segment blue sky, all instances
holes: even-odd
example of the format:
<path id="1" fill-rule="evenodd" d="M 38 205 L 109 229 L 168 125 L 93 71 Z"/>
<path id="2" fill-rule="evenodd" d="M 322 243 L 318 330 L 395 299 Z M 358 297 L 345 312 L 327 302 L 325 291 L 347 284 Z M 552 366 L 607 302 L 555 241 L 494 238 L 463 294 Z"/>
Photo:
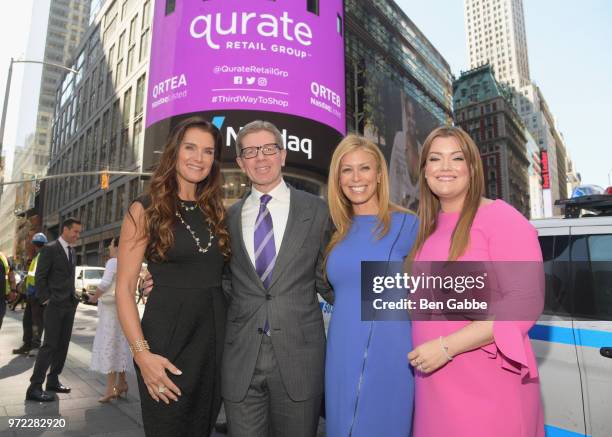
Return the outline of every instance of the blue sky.
<path id="1" fill-rule="evenodd" d="M 609 128 L 612 122 L 612 0 L 523 0 L 524 7 L 531 79 L 539 85 L 565 139 L 568 150 L 584 183 L 598 184 L 604 187 L 608 185 L 608 174 L 612 169 L 612 135 Z M 396 0 L 409 17 L 434 45 L 450 65 L 453 73 L 458 76 L 461 70 L 468 69 L 462 0 Z"/>

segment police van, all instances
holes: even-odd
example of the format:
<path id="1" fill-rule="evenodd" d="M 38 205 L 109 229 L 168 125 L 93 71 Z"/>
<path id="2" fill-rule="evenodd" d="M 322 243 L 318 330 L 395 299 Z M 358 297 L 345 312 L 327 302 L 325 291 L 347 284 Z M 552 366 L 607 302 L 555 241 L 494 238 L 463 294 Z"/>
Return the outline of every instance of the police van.
<path id="1" fill-rule="evenodd" d="M 529 333 L 538 360 L 547 437 L 591 436 L 596 437 L 612 436 L 612 189 L 608 188 L 607 193 L 574 198 L 556 202 L 565 210 L 565 218 L 531 220 L 538 232 L 543 255 L 546 280 L 546 294 L 544 314 Z"/>

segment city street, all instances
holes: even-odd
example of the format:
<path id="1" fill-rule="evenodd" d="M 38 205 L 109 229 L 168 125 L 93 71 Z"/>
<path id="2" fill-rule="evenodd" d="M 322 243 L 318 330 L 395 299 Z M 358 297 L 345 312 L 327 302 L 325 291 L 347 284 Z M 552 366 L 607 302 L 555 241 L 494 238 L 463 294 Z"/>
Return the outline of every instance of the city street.
<path id="1" fill-rule="evenodd" d="M 0 332 L 0 436 L 45 436 L 50 435 L 77 436 L 133 437 L 144 436 L 136 379 L 133 373 L 128 373 L 129 392 L 126 399 L 115 400 L 108 404 L 100 404 L 97 400 L 105 391 L 105 376 L 89 370 L 91 351 L 97 323 L 97 307 L 88 305 L 79 304 L 76 315 L 71 342 L 65 367 L 60 377 L 61 382 L 72 388 L 71 394 L 58 394 L 59 401 L 46 404 L 37 403 L 24 400 L 35 360 L 34 351 L 31 356 L 13 355 L 11 350 L 22 345 L 22 319 L 23 311 L 19 308 L 14 312 L 8 309 Z M 35 428 L 9 428 L 10 418 L 16 419 L 55 418 L 65 419 L 65 427 L 50 427 L 62 423 L 59 421 L 49 421 L 50 426 Z M 318 437 L 324 437 L 324 426 L 322 420 Z M 141 314 L 145 307 L 140 304 L 139 309 Z M 223 434 L 213 433 L 213 437 L 219 437 Z"/>
<path id="2" fill-rule="evenodd" d="M 0 335 L 0 435 L 5 436 L 19 435 L 116 436 L 144 436 L 136 380 L 134 374 L 128 374 L 129 391 L 126 399 L 115 400 L 108 404 L 100 404 L 97 400 L 105 391 L 105 376 L 89 370 L 91 351 L 97 323 L 97 307 L 80 304 L 77 310 L 71 342 L 65 367 L 60 377 L 62 382 L 72 388 L 71 394 L 58 394 L 59 401 L 46 404 L 24 401 L 32 370 L 35 360 L 34 356 L 13 355 L 11 350 L 22 345 L 22 310 L 12 311 L 8 308 Z M 65 418 L 65 428 L 9 428 L 8 418 Z M 62 424 L 54 421 L 51 425 Z"/>
<path id="3" fill-rule="evenodd" d="M 62 382 L 72 388 L 71 394 L 58 394 L 59 401 L 46 404 L 24 401 L 32 370 L 35 360 L 34 356 L 13 355 L 11 350 L 21 345 L 22 328 L 21 321 L 23 311 L 19 309 L 14 312 L 8 308 L 0 334 L 0 436 L 27 435 L 106 436 L 121 437 L 144 436 L 136 379 L 133 373 L 128 375 L 129 390 L 127 399 L 119 399 L 107 404 L 100 404 L 97 400 L 105 391 L 105 376 L 89 370 L 91 351 L 97 323 L 97 307 L 80 304 L 77 310 L 71 342 L 65 367 L 60 378 Z M 9 428 L 8 418 L 65 418 L 65 428 Z M 51 426 L 62 423 L 54 421 Z M 141 304 L 140 311 L 145 308 Z"/>

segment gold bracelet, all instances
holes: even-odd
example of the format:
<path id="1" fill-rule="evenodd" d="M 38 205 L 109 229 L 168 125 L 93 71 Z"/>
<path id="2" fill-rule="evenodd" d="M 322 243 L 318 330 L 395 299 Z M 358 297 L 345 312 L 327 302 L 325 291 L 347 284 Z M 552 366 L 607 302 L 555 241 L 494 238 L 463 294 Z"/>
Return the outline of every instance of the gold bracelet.
<path id="1" fill-rule="evenodd" d="M 147 341 L 143 339 L 139 339 L 141 340 L 136 340 L 134 343 L 129 345 L 129 348 L 134 356 L 137 352 L 141 352 L 145 350 L 151 350 Z"/>

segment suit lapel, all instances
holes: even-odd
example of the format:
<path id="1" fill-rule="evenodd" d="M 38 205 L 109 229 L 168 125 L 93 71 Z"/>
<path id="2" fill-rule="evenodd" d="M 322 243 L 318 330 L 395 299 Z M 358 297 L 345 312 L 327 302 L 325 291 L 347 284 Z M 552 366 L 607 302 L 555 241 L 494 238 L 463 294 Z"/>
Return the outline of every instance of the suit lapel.
<path id="1" fill-rule="evenodd" d="M 72 270 L 73 266 L 71 265 L 66 253 L 60 241 L 58 240 L 56 240 L 56 246 L 62 259 L 64 260 L 66 264 L 69 268 L 69 270 Z"/>
<path id="2" fill-rule="evenodd" d="M 309 229 L 313 211 L 305 197 L 303 199 L 298 190 L 290 188 L 290 208 L 287 223 L 280 247 L 280 249 L 277 255 L 270 285 L 270 289 L 280 277 L 284 269 L 286 269 L 290 261 L 295 253 L 302 244 L 307 235 Z"/>
<path id="3" fill-rule="evenodd" d="M 241 200 L 237 210 L 237 216 L 234 221 L 235 225 L 232 234 L 239 236 L 240 256 L 244 260 L 243 264 L 247 265 L 246 269 L 253 278 L 254 282 L 259 284 L 263 290 L 264 287 L 249 256 L 245 246 L 244 239 L 242 223 L 242 212 L 244 205 L 245 201 L 249 194 Z"/>

